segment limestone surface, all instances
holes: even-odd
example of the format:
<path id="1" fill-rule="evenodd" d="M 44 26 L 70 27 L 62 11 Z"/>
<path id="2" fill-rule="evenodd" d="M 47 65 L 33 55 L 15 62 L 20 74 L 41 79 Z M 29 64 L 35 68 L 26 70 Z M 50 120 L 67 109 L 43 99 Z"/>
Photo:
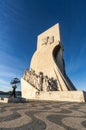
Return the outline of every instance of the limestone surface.
<path id="1" fill-rule="evenodd" d="M 65 69 L 65 64 L 63 54 L 63 50 L 64 50 L 63 46 L 61 42 L 60 33 L 59 24 L 57 24 L 55 25 L 44 32 L 42 34 L 38 35 L 37 42 L 37 48 L 33 55 L 31 60 L 30 69 L 26 69 L 22 78 L 21 79 L 21 83 L 22 97 L 26 98 L 27 99 L 33 99 L 44 100 L 48 100 L 73 101 L 78 101 L 82 102 L 85 101 L 84 96 L 84 92 L 78 91 L 77 92 L 75 87 L 67 75 Z"/>
<path id="2" fill-rule="evenodd" d="M 76 90 L 76 89 L 68 77 L 65 70 L 65 65 L 63 55 L 63 51 L 64 49 L 61 42 L 60 33 L 59 24 L 58 24 L 54 25 L 54 26 L 50 28 L 46 31 L 39 35 L 38 34 L 37 45 L 37 49 L 34 54 L 31 61 L 30 70 L 31 68 L 36 72 L 34 73 L 39 74 L 39 72 L 42 72 L 44 76 L 48 76 L 49 78 L 53 77 L 52 78 L 56 79 L 58 86 L 57 84 L 57 88 L 59 91 L 70 90 Z"/>

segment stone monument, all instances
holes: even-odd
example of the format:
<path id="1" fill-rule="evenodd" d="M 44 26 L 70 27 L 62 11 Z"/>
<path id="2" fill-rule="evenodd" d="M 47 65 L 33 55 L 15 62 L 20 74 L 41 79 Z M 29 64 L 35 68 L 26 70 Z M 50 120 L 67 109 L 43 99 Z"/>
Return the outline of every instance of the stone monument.
<path id="1" fill-rule="evenodd" d="M 30 70 L 26 69 L 22 78 L 21 79 L 21 85 L 22 93 L 22 97 L 31 100 L 46 100 L 63 101 L 79 101 L 83 102 L 85 101 L 84 94 L 86 94 L 82 91 L 77 91 L 75 87 L 67 75 L 65 69 L 65 65 L 63 55 L 63 51 L 64 49 L 61 42 L 60 33 L 59 24 L 57 24 L 55 25 L 46 31 L 39 35 L 38 34 L 37 45 L 37 49 L 34 54 L 32 58 L 30 66 Z"/>

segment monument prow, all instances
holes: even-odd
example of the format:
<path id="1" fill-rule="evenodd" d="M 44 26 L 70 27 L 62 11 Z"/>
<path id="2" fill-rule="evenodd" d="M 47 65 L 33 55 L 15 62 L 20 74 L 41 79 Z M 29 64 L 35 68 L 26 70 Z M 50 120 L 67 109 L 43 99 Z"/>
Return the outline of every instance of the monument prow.
<path id="1" fill-rule="evenodd" d="M 52 27 L 38 36 L 37 43 L 37 49 L 34 54 L 31 60 L 30 69 L 31 70 L 26 70 L 24 73 L 24 75 L 21 81 L 22 91 L 22 96 L 27 99 L 34 99 L 45 100 L 45 98 L 43 96 L 47 95 L 46 98 L 46 100 L 60 100 L 60 98 L 63 102 L 63 100 L 67 101 L 84 101 L 84 96 L 83 92 L 78 91 L 77 92 L 75 87 L 71 81 L 68 77 L 66 73 L 64 60 L 63 55 L 63 50 L 64 50 L 63 46 L 61 42 L 60 33 L 59 24 L 57 24 Z M 64 98 L 62 97 L 62 93 L 65 94 L 66 97 Z M 70 94 L 70 96 L 67 95 Z M 50 92 L 50 97 L 49 95 Z M 60 96 L 55 96 L 58 95 Z M 75 95 L 76 93 L 76 96 Z M 54 96 L 56 97 L 53 97 Z M 74 96 L 74 99 L 73 97 Z M 75 98 L 76 97 L 76 100 Z"/>

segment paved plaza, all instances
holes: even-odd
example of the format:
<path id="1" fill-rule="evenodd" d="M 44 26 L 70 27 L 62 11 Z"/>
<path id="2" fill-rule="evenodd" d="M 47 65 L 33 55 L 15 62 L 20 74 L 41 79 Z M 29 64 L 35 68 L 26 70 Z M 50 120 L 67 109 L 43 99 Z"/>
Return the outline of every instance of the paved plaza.
<path id="1" fill-rule="evenodd" d="M 86 103 L 82 103 L 64 102 L 52 102 L 44 101 L 46 102 L 38 101 L 31 101 L 27 103 L 10 103 L 6 104 L 0 103 L 0 130 L 86 130 Z"/>

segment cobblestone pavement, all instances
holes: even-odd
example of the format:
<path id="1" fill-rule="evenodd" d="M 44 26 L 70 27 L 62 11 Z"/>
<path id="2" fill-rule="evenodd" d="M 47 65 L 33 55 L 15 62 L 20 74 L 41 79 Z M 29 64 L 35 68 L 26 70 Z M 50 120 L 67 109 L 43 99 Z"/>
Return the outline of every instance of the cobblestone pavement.
<path id="1" fill-rule="evenodd" d="M 50 102 L 44 101 L 46 102 L 38 101 L 31 101 L 27 103 L 12 103 L 4 104 L 0 103 L 0 130 L 86 130 L 86 103 L 81 103 L 63 102 Z"/>

